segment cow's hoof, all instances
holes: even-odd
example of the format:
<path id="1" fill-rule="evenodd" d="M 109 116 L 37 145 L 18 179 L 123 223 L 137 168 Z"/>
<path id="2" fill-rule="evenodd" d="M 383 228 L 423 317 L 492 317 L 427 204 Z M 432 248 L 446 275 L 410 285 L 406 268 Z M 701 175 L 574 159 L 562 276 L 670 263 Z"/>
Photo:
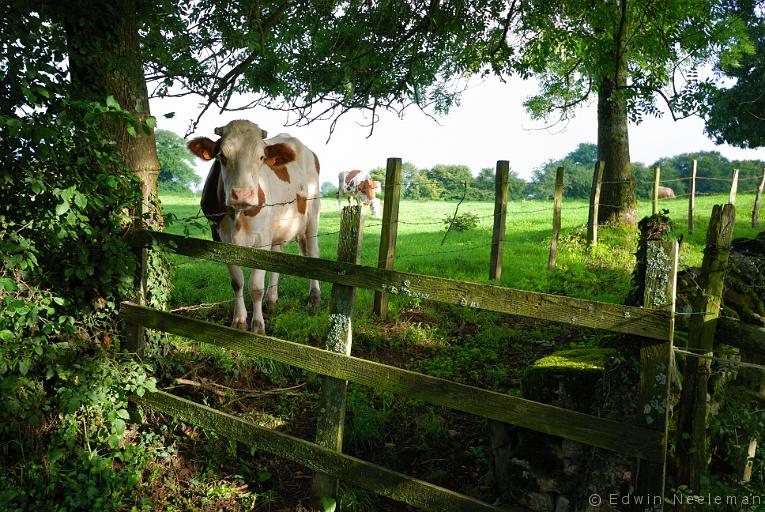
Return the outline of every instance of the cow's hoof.
<path id="1" fill-rule="evenodd" d="M 263 335 L 265 334 L 265 330 L 264 323 L 262 320 L 252 320 L 251 332 L 255 334 L 259 334 Z"/>
<path id="2" fill-rule="evenodd" d="M 231 327 L 237 329 L 243 330 L 247 331 L 247 324 L 246 320 L 236 320 L 236 319 L 232 321 Z"/>
<path id="3" fill-rule="evenodd" d="M 319 306 L 321 302 L 320 294 L 319 290 L 313 289 L 309 293 L 308 307 L 313 309 Z"/>
<path id="4" fill-rule="evenodd" d="M 274 311 L 276 306 L 277 300 L 276 298 L 268 298 L 263 302 L 263 306 L 264 310 L 269 311 Z"/>

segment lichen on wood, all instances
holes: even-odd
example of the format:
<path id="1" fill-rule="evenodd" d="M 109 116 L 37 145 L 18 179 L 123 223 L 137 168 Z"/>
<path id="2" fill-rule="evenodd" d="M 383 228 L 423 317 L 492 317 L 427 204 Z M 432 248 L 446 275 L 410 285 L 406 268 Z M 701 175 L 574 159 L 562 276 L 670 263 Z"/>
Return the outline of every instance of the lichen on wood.
<path id="1" fill-rule="evenodd" d="M 666 209 L 658 213 L 644 218 L 638 223 L 639 237 L 636 253 L 636 266 L 633 273 L 631 282 L 632 286 L 625 303 L 632 306 L 643 306 L 647 270 L 647 263 L 651 255 L 648 252 L 649 241 L 668 240 L 676 240 L 673 224 Z M 660 270 L 656 265 L 650 271 L 655 272 Z"/>

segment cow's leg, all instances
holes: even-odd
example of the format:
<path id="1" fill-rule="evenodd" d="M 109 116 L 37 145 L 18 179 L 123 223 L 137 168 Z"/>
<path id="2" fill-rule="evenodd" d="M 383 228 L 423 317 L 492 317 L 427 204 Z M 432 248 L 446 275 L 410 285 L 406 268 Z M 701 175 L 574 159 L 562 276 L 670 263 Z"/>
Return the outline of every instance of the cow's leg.
<path id="1" fill-rule="evenodd" d="M 258 334 L 265 334 L 264 321 L 262 309 L 262 303 L 264 295 L 264 291 L 265 271 L 260 269 L 253 269 L 251 273 L 249 283 L 253 306 L 253 309 L 251 325 L 251 332 Z"/>
<path id="2" fill-rule="evenodd" d="M 243 297 L 244 276 L 241 267 L 229 264 L 228 268 L 230 280 L 234 295 L 234 306 L 233 317 L 231 325 L 234 328 L 246 330 L 247 328 L 247 312 Z"/>
<path id="3" fill-rule="evenodd" d="M 270 272 L 268 290 L 267 288 L 265 299 L 265 306 L 266 310 L 273 310 L 278 299 L 278 291 L 279 273 L 275 272 Z M 282 252 L 282 246 L 275 244 L 271 246 L 271 251 L 278 252 Z"/>
<path id="4" fill-rule="evenodd" d="M 300 234 L 297 238 L 302 255 L 316 258 L 320 258 L 318 238 L 316 235 L 319 231 L 315 226 L 312 230 L 312 224 L 317 224 L 317 222 L 313 222 L 309 220 L 307 230 L 308 236 Z M 309 286 L 309 296 L 308 307 L 313 308 L 318 307 L 320 303 L 320 289 L 318 280 L 311 280 Z"/>

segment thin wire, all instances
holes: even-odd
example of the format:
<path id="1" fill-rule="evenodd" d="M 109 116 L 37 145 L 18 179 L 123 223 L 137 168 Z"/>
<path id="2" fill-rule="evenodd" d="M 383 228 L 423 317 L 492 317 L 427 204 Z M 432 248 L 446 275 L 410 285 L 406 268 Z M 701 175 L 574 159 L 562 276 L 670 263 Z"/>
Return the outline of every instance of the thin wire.
<path id="1" fill-rule="evenodd" d="M 737 366 L 756 369 L 765 373 L 765 366 L 751 363 L 747 363 L 713 356 L 706 354 L 699 354 L 673 346 L 673 350 L 677 353 L 681 353 L 688 356 L 716 361 L 721 363 L 725 366 Z"/>

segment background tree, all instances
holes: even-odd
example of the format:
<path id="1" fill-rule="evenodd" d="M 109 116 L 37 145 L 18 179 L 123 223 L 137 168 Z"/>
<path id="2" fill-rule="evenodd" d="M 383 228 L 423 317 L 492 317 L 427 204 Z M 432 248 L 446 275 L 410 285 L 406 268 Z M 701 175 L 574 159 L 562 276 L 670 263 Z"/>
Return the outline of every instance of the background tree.
<path id="1" fill-rule="evenodd" d="M 479 200 L 494 201 L 495 195 L 495 186 L 496 170 L 493 168 L 483 168 L 474 179 L 472 188 L 474 192 L 471 197 L 475 200 Z M 525 198 L 527 193 L 527 185 L 526 181 L 519 177 L 517 173 L 511 169 L 508 176 L 508 200 L 516 200 Z"/>
<path id="2" fill-rule="evenodd" d="M 531 181 L 528 186 L 529 191 L 535 198 L 548 200 L 553 198 L 557 168 L 561 166 L 564 167 L 564 197 L 577 198 L 588 198 L 590 194 L 594 164 L 597 159 L 597 150 L 595 145 L 590 143 L 580 143 L 575 150 L 569 153 L 563 158 L 559 160 L 551 160 L 539 167 L 533 171 Z"/>
<path id="3" fill-rule="evenodd" d="M 765 147 L 765 94 L 762 87 L 765 82 L 765 4 L 760 0 L 738 0 L 726 3 L 733 13 L 744 21 L 747 32 L 754 44 L 754 52 L 743 56 L 740 60 L 730 59 L 721 59 L 718 63 L 718 70 L 728 77 L 737 80 L 732 87 L 713 91 L 709 100 L 710 109 L 706 118 L 706 131 L 718 144 L 727 143 L 746 148 Z"/>
<path id="4" fill-rule="evenodd" d="M 171 131 L 159 129 L 155 133 L 158 159 L 161 165 L 158 181 L 160 190 L 168 192 L 189 192 L 195 189 L 201 182 L 201 178 L 196 172 L 193 166 L 193 156 L 186 147 L 186 142 L 183 138 Z"/>
<path id="5" fill-rule="evenodd" d="M 335 198 L 337 195 L 338 189 L 337 185 L 325 180 L 321 185 L 320 191 L 321 197 L 328 197 Z"/>
<path id="6" fill-rule="evenodd" d="M 576 108 L 596 94 L 598 101 L 598 159 L 605 161 L 604 182 L 601 197 L 604 204 L 599 211 L 599 222 L 612 221 L 635 225 L 636 219 L 635 182 L 629 155 L 628 120 L 639 122 L 644 115 L 661 115 L 658 100 L 662 100 L 674 118 L 690 115 L 696 111 L 712 84 L 697 77 L 696 69 L 721 54 L 727 59 L 734 58 L 746 49 L 745 36 L 737 19 L 720 10 L 720 2 L 713 0 L 696 1 L 672 0 L 665 2 L 619 0 L 612 2 L 593 2 L 578 0 L 562 3 L 542 0 L 537 2 L 514 3 L 508 12 L 502 36 L 487 54 L 495 73 L 516 72 L 525 77 L 536 76 L 540 83 L 540 93 L 528 99 L 525 104 L 532 116 L 546 119 L 555 114 L 561 122 L 572 116 Z M 515 47 L 510 46 L 508 35 L 512 38 Z"/>
<path id="7" fill-rule="evenodd" d="M 464 194 L 467 199 L 466 191 L 472 188 L 473 178 L 471 171 L 466 165 L 454 165 L 438 164 L 427 171 L 427 179 L 440 185 L 443 189 L 440 198 L 450 200 L 459 200 Z"/>

